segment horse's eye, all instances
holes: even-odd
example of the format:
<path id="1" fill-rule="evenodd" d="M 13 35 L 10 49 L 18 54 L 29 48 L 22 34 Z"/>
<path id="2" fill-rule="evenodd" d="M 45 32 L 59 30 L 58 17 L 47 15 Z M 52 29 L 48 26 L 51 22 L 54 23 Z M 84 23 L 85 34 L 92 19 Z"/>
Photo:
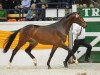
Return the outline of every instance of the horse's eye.
<path id="1" fill-rule="evenodd" d="M 75 17 L 78 18 L 81 16 L 78 14 L 76 14 Z"/>

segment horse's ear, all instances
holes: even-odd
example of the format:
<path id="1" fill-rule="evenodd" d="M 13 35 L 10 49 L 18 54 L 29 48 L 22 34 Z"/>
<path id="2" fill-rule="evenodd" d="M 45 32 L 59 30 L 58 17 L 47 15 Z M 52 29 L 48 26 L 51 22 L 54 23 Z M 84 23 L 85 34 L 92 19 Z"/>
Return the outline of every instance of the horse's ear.
<path id="1" fill-rule="evenodd" d="M 75 17 L 78 18 L 79 16 L 79 14 L 76 14 Z"/>

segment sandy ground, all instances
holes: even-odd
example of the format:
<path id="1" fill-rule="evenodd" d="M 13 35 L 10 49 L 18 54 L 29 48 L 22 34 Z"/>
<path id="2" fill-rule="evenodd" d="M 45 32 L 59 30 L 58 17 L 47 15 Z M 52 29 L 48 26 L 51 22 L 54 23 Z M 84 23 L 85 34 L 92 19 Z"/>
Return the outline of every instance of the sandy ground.
<path id="1" fill-rule="evenodd" d="M 46 63 L 48 59 L 50 52 L 50 50 L 39 51 L 35 50 L 37 51 L 32 51 L 32 55 L 33 53 L 34 55 L 37 59 L 37 67 L 34 66 L 32 61 L 30 57 L 23 51 L 19 51 L 16 55 L 12 63 L 12 66 L 9 70 L 7 67 L 8 62 L 12 52 L 10 51 L 9 50 L 7 54 L 2 53 L 2 49 L 1 48 L 0 57 L 0 75 L 100 75 L 100 63 L 85 63 L 73 64 L 69 64 L 69 67 L 68 68 L 64 68 L 63 63 L 64 60 L 66 56 L 67 52 L 63 50 L 60 50 L 56 51 L 56 52 L 53 58 L 52 57 L 51 65 L 52 69 L 47 69 L 47 67 Z"/>
<path id="2" fill-rule="evenodd" d="M 29 66 L 13 66 L 12 68 L 8 69 L 7 70 L 6 66 L 0 66 L 0 75 L 100 75 L 100 63 L 94 63 L 88 64 L 84 63 L 86 64 L 83 63 L 81 64 L 76 65 L 74 64 L 70 65 L 69 68 L 65 68 L 61 65 L 55 65 L 51 68 L 53 69 L 47 69 L 47 66 L 43 65 L 40 66 L 40 65 L 36 67 L 32 66 L 33 65 Z"/>

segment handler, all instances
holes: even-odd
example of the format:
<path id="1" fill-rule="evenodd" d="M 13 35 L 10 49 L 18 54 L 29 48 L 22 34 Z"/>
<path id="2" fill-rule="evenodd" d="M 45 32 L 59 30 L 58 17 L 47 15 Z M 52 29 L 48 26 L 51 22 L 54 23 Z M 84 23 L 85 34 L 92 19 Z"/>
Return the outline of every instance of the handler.
<path id="1" fill-rule="evenodd" d="M 90 43 L 86 42 L 85 39 L 85 28 L 82 27 L 75 23 L 73 23 L 73 29 L 72 33 L 73 31 L 73 36 L 75 40 L 74 41 L 74 45 L 72 49 L 73 53 L 75 53 L 81 45 L 85 46 L 87 49 L 85 58 L 84 62 L 88 63 L 92 61 L 90 61 L 90 57 L 92 46 L 91 47 Z M 65 64 L 69 59 L 71 57 L 71 53 L 69 53 L 64 62 L 64 66 L 67 67 L 67 64 Z"/>

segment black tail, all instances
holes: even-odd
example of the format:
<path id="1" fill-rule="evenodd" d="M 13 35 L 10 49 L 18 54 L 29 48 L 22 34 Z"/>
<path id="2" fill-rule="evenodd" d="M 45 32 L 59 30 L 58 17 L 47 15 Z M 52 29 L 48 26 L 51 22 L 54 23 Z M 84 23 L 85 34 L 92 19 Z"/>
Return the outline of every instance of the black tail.
<path id="1" fill-rule="evenodd" d="M 9 36 L 4 45 L 4 48 L 3 53 L 6 53 L 10 47 L 17 34 L 20 30 L 21 29 L 18 30 Z"/>

